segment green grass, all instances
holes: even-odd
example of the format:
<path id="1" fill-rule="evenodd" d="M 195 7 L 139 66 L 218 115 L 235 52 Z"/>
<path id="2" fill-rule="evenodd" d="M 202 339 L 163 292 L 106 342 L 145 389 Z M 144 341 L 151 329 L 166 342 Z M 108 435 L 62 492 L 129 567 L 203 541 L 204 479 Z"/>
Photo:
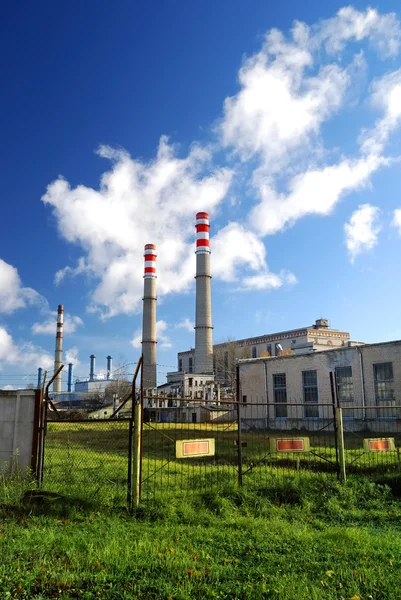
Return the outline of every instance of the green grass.
<path id="1" fill-rule="evenodd" d="M 136 516 L 130 516 L 126 510 L 127 446 L 127 423 L 105 423 L 49 424 L 46 451 L 44 489 L 39 492 L 32 481 L 17 474 L 8 479 L 0 470 L 0 599 L 110 599 L 131 598 L 176 600 L 214 598 L 313 600 L 321 599 L 388 600 L 401 598 L 401 476 L 397 457 L 387 455 L 384 464 L 376 463 L 377 457 L 369 455 L 371 476 L 351 474 L 346 485 L 339 484 L 333 469 L 327 468 L 323 459 L 305 457 L 299 465 L 292 457 L 264 460 L 267 439 L 261 433 L 245 435 L 244 462 L 244 486 L 239 490 L 237 483 L 235 440 L 238 432 L 219 426 L 177 428 L 173 426 L 144 430 L 144 461 L 144 500 Z M 217 438 L 217 457 L 206 460 L 174 460 L 174 440 L 210 436 Z M 325 439 L 314 436 L 315 449 L 329 459 L 335 456 L 333 447 L 321 445 Z M 350 447 L 348 453 L 359 451 Z"/>
<path id="2" fill-rule="evenodd" d="M 85 503 L 66 495 L 45 494 L 41 496 L 27 489 L 18 502 L 9 489 L 16 486 L 19 495 L 27 484 L 17 478 L 1 487 L 2 498 L 8 487 L 8 499 L 0 505 L 0 597 L 38 599 L 53 598 L 118 599 L 122 598 L 169 599 L 237 598 L 246 599 L 276 598 L 301 600 L 355 598 L 380 600 L 400 598 L 401 548 L 401 507 L 388 486 L 355 478 L 345 485 L 316 476 L 308 481 L 286 482 L 251 491 L 228 488 L 193 495 L 189 500 L 167 492 L 163 500 L 147 503 L 134 518 L 122 510 L 100 510 L 93 498 Z M 396 492 L 400 481 L 388 479 Z"/>

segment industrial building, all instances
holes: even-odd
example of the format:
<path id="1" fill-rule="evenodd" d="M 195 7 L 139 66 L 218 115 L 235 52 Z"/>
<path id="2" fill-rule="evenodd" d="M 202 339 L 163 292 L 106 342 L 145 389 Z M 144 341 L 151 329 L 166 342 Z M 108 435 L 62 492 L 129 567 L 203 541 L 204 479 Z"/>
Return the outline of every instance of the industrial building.
<path id="1" fill-rule="evenodd" d="M 303 429 L 316 430 L 322 427 L 322 419 L 330 420 L 333 416 L 330 377 L 331 371 L 335 379 L 336 391 L 340 405 L 343 409 L 343 417 L 348 423 L 347 427 L 356 430 L 364 428 L 367 421 L 375 423 L 380 431 L 380 421 L 385 419 L 387 432 L 392 424 L 397 429 L 401 415 L 401 341 L 393 341 L 328 349 L 315 353 L 239 360 L 240 395 L 243 424 L 247 427 L 267 429 Z"/>
<path id="2" fill-rule="evenodd" d="M 99 393 L 103 393 L 108 385 L 113 381 L 112 362 L 112 357 L 107 355 L 107 365 L 106 378 L 99 378 L 96 374 L 96 356 L 92 354 L 90 357 L 90 370 L 88 378 L 78 379 L 75 381 L 74 390 L 77 393 L 94 392 Z M 71 392 L 70 385 L 72 385 L 72 376 L 70 379 L 70 364 L 69 366 L 68 391 Z"/>
<path id="3" fill-rule="evenodd" d="M 274 333 L 216 344 L 213 347 L 214 372 L 219 380 L 224 380 L 232 369 L 236 359 L 257 358 L 261 356 L 278 356 L 284 352 L 290 352 L 295 355 L 326 350 L 329 348 L 344 347 L 357 344 L 361 346 L 362 342 L 352 342 L 349 333 L 330 328 L 328 319 L 316 319 L 314 325 L 292 330 Z M 190 350 L 179 352 L 177 358 L 179 372 L 190 373 L 194 372 L 195 358 L 195 349 L 191 348 Z"/>

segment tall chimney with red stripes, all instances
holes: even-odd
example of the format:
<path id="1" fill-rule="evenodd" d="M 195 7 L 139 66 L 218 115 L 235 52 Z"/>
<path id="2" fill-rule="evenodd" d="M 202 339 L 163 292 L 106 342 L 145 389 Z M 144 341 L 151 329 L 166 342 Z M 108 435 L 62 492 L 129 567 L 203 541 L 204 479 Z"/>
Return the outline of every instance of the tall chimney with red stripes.
<path id="1" fill-rule="evenodd" d="M 157 386 L 156 346 L 157 341 L 156 334 L 156 246 L 153 244 L 146 244 L 144 251 L 144 286 L 143 309 L 142 340 L 143 366 L 143 388 L 153 388 Z"/>
<path id="2" fill-rule="evenodd" d="M 62 354 L 63 332 L 63 324 L 64 308 L 62 304 L 58 305 L 57 322 L 56 343 L 55 350 L 55 354 L 54 371 L 55 373 L 62 364 Z M 53 392 L 61 392 L 62 379 L 62 375 L 61 371 L 54 381 L 53 386 Z"/>
<path id="3" fill-rule="evenodd" d="M 213 368 L 212 318 L 211 301 L 210 249 L 209 246 L 209 215 L 205 212 L 199 212 L 196 216 L 196 309 L 195 336 L 195 359 L 194 372 L 200 374 L 213 374 Z"/>

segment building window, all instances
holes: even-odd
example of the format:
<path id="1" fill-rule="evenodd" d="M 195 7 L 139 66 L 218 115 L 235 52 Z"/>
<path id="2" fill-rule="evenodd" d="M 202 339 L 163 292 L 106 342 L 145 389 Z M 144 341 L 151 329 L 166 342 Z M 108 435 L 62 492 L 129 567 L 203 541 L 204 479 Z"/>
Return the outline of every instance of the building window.
<path id="1" fill-rule="evenodd" d="M 178 364 L 178 371 L 181 372 L 182 372 L 182 359 L 179 359 Z"/>
<path id="2" fill-rule="evenodd" d="M 193 371 L 193 357 L 189 357 L 189 373 L 192 373 Z"/>
<path id="3" fill-rule="evenodd" d="M 346 366 L 344 367 L 336 367 L 335 372 L 337 387 L 337 394 L 340 406 L 343 408 L 343 418 L 354 418 L 354 410 L 348 407 L 350 403 L 354 401 L 354 397 L 352 373 L 352 366 Z"/>
<path id="4" fill-rule="evenodd" d="M 266 352 L 270 355 L 268 356 L 272 356 L 272 348 L 271 344 L 267 344 L 266 348 Z"/>
<path id="5" fill-rule="evenodd" d="M 280 374 L 273 374 L 273 385 L 275 408 L 275 418 L 287 418 L 287 407 L 286 405 L 287 401 L 286 378 L 286 373 Z"/>
<path id="6" fill-rule="evenodd" d="M 281 344 L 277 343 L 275 345 L 275 355 L 276 357 L 279 356 L 282 350 Z"/>
<path id="7" fill-rule="evenodd" d="M 247 403 L 247 395 L 243 395 L 242 398 L 242 403 Z"/>
<path id="8" fill-rule="evenodd" d="M 188 386 L 191 387 L 192 387 L 193 383 L 193 378 L 189 378 L 188 381 Z"/>
<path id="9" fill-rule="evenodd" d="M 395 398 L 394 393 L 394 383 L 393 366 L 392 362 L 388 362 L 384 363 L 378 363 L 373 365 L 375 389 L 376 406 L 393 406 Z M 397 416 L 395 409 L 387 408 L 382 408 L 378 410 L 378 418 L 388 418 Z"/>
<path id="10" fill-rule="evenodd" d="M 156 420 L 156 413 L 155 411 L 151 411 L 150 414 L 150 420 L 151 422 L 155 422 Z"/>
<path id="11" fill-rule="evenodd" d="M 252 358 L 256 358 L 257 356 L 257 350 L 256 346 L 253 346 L 252 349 Z"/>
<path id="12" fill-rule="evenodd" d="M 317 375 L 317 371 L 315 370 L 302 371 L 303 390 L 304 408 L 304 418 L 315 418 L 319 417 L 318 398 Z"/>

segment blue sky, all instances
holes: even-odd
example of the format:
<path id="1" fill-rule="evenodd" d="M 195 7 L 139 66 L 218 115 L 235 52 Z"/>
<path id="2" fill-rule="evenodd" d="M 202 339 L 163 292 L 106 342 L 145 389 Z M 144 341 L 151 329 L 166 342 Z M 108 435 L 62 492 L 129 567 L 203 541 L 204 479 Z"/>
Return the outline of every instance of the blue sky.
<path id="1" fill-rule="evenodd" d="M 0 385 L 16 385 L 32 379 L 38 366 L 52 367 L 56 305 L 63 302 L 68 317 L 64 340 L 65 359 L 76 362 L 76 374 L 87 375 L 89 354 L 96 353 L 99 372 L 105 369 L 107 353 L 133 364 L 138 359 L 141 317 L 143 243 L 158 244 L 159 377 L 176 365 L 176 353 L 193 345 L 194 291 L 194 215 L 199 209 L 211 212 L 214 340 L 239 338 L 308 325 L 321 316 L 329 318 L 332 326 L 350 332 L 352 339 L 369 342 L 401 338 L 399 313 L 400 279 L 397 275 L 401 245 L 400 148 L 401 102 L 401 12 L 394 2 L 379 2 L 373 11 L 366 3 L 308 2 L 227 1 L 135 3 L 121 0 L 112 4 L 91 1 L 62 4 L 47 2 L 8 4 L 1 21 L 2 93 L 0 99 L 2 226 L 0 247 Z"/>

